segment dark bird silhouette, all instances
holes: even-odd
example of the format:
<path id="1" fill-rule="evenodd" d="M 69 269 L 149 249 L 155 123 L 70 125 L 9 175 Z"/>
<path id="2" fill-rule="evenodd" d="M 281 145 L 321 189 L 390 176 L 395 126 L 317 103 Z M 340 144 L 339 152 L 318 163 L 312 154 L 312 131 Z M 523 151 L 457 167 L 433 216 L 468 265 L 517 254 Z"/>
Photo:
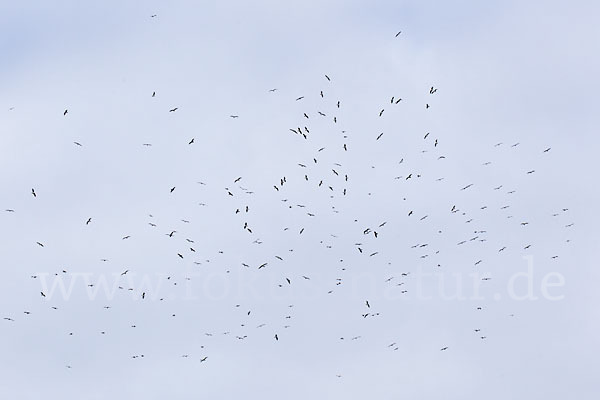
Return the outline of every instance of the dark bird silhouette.
<path id="1" fill-rule="evenodd" d="M 90 218 L 86 221 L 86 225 L 87 225 L 91 222 L 92 218 Z"/>
<path id="2" fill-rule="evenodd" d="M 170 109 L 169 112 L 174 112 L 178 110 L 178 107 L 177 107 Z"/>
<path id="3" fill-rule="evenodd" d="M 154 91 L 153 90 L 152 97 L 155 97 L 156 92 Z"/>
<path id="4" fill-rule="evenodd" d="M 34 189 L 32 187 L 31 192 L 34 197 L 37 197 L 37 195 Z"/>
<path id="5" fill-rule="evenodd" d="M 189 145 L 193 144 L 195 139 L 193 137 L 188 143 Z"/>
<path id="6" fill-rule="evenodd" d="M 177 187 L 173 187 L 170 189 L 170 193 L 172 193 L 175 189 Z"/>
<path id="7" fill-rule="evenodd" d="M 65 117 L 68 112 L 68 109 L 65 109 L 63 113 L 63 114 Z"/>

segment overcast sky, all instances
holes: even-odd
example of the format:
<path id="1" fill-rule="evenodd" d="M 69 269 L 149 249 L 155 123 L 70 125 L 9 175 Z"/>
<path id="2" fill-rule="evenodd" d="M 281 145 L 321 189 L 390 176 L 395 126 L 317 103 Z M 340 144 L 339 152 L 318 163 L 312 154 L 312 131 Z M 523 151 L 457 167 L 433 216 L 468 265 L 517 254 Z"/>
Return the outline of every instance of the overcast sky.
<path id="1" fill-rule="evenodd" d="M 594 205 L 600 203 L 596 174 L 598 170 L 599 6 L 591 1 L 143 1 L 63 1 L 2 2 L 0 10 L 0 271 L 0 397 L 14 399 L 248 398 L 419 399 L 596 398 L 598 394 L 598 270 L 594 257 L 600 238 Z"/>

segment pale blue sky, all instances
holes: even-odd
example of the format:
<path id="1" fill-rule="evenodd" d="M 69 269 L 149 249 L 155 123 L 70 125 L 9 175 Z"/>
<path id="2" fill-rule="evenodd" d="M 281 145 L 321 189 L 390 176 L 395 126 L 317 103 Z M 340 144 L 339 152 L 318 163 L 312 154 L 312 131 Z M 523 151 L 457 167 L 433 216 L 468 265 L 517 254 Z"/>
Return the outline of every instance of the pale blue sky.
<path id="1" fill-rule="evenodd" d="M 598 274 L 594 257 L 599 238 L 594 207 L 600 200 L 593 173 L 597 171 L 598 7 L 594 2 L 366 1 L 160 1 L 132 2 L 5 2 L 0 9 L 0 169 L 0 270 L 0 317 L 14 320 L 0 320 L 0 397 L 14 399 L 237 398 L 444 399 L 597 398 Z M 518 294 L 525 294 L 529 255 L 534 301 L 508 298 L 512 281 Z M 544 297 L 541 287 L 549 273 L 564 279 L 564 285 L 548 289 L 558 302 Z M 65 299 L 53 284 L 60 282 L 73 290 Z M 289 129 L 309 128 L 306 140 Z M 446 298 L 459 290 L 466 299 Z"/>

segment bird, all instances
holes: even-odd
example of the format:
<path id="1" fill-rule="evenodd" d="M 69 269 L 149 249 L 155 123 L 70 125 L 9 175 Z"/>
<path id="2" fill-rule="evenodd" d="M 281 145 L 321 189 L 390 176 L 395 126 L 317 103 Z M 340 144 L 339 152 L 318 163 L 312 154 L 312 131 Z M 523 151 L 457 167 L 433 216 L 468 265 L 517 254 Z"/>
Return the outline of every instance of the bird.
<path id="1" fill-rule="evenodd" d="M 395 36 L 397 38 L 401 33 L 401 31 L 398 31 Z"/>
<path id="2" fill-rule="evenodd" d="M 68 112 L 68 109 L 65 109 L 63 113 L 63 117 L 64 115 L 65 117 Z"/>
<path id="3" fill-rule="evenodd" d="M 40 293 L 42 297 L 46 297 L 46 296 L 42 290 Z"/>
<path id="4" fill-rule="evenodd" d="M 87 222 L 86 220 L 86 225 L 87 225 L 91 222 L 92 218 L 90 218 L 92 217 L 88 218 Z"/>
<path id="5" fill-rule="evenodd" d="M 377 136 L 376 140 L 378 140 L 383 136 L 383 132 Z"/>
<path id="6" fill-rule="evenodd" d="M 444 347 L 440 349 L 440 351 L 444 351 L 448 349 L 448 347 Z"/>
<path id="7" fill-rule="evenodd" d="M 156 93 L 154 90 L 151 97 L 155 97 Z"/>
<path id="8" fill-rule="evenodd" d="M 177 187 L 173 187 L 170 189 L 170 193 L 172 193 L 175 189 Z"/>
<path id="9" fill-rule="evenodd" d="M 195 139 L 193 138 L 188 142 L 188 146 L 189 145 L 193 144 Z"/>
<path id="10" fill-rule="evenodd" d="M 178 110 L 178 107 L 177 107 L 170 109 L 169 112 L 174 112 Z"/>
<path id="11" fill-rule="evenodd" d="M 31 192 L 33 196 L 33 197 L 37 197 L 37 195 L 35 191 L 36 190 L 32 188 L 31 191 Z"/>
<path id="12" fill-rule="evenodd" d="M 72 142 L 78 146 L 82 147 L 82 144 L 76 141 Z"/>

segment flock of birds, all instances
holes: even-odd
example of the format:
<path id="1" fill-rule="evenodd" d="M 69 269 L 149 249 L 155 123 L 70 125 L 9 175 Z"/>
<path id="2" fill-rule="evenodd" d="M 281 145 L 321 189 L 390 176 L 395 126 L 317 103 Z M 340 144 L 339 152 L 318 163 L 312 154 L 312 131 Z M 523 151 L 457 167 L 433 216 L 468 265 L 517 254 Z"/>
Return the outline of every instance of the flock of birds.
<path id="1" fill-rule="evenodd" d="M 201 249 L 202 245 L 194 236 L 181 233 L 207 227 L 194 227 L 193 217 L 160 224 L 150 212 L 146 229 L 156 230 L 163 239 L 179 249 L 173 253 L 174 262 L 188 262 L 195 268 L 216 268 L 226 274 L 233 273 L 234 267 L 252 271 L 253 274 L 271 271 L 266 283 L 277 290 L 295 285 L 313 285 L 326 296 L 334 296 L 358 267 L 355 264 L 368 265 L 385 256 L 389 258 L 395 252 L 409 252 L 415 261 L 435 272 L 446 267 L 443 260 L 449 246 L 469 258 L 472 251 L 471 268 L 482 269 L 486 261 L 501 256 L 508 249 L 489 238 L 491 227 L 480 227 L 485 213 L 492 213 L 509 222 L 503 229 L 526 229 L 533 222 L 510 213 L 511 202 L 517 191 L 509 187 L 510 182 L 487 189 L 493 194 L 502 192 L 506 204 L 494 208 L 483 203 L 480 193 L 474 193 L 464 206 L 459 202 L 444 209 L 436 209 L 433 213 L 424 213 L 419 201 L 425 194 L 409 197 L 407 187 L 417 181 L 439 184 L 445 179 L 433 176 L 417 162 L 411 164 L 418 157 L 428 157 L 426 162 L 443 172 L 451 161 L 451 156 L 444 153 L 444 140 L 431 132 L 419 132 L 424 149 L 405 150 L 406 156 L 399 159 L 392 169 L 380 172 L 374 165 L 369 168 L 355 162 L 354 152 L 360 154 L 361 150 L 352 146 L 352 137 L 341 116 L 344 102 L 328 96 L 329 85 L 334 85 L 332 77 L 323 75 L 323 89 L 311 96 L 308 94 L 290 97 L 303 108 L 286 133 L 295 136 L 308 157 L 295 160 L 295 166 L 265 185 L 250 188 L 243 182 L 252 181 L 242 171 L 228 182 L 217 183 L 193 182 L 221 197 L 221 206 L 234 216 L 237 226 L 215 226 L 215 230 L 240 230 L 247 235 L 247 243 L 254 248 L 251 260 L 244 260 L 243 250 L 233 248 L 232 259 L 242 259 L 236 267 L 217 258 L 225 254 L 221 249 L 211 257 Z M 219 333 L 243 342 L 253 335 L 268 336 L 278 343 L 287 340 L 284 332 L 292 328 L 295 304 L 288 304 L 281 321 L 262 321 L 252 326 L 244 320 L 235 329 Z M 375 180 L 386 180 L 396 194 L 393 216 L 384 209 L 371 211 L 381 217 L 365 221 L 352 213 L 352 202 L 374 195 L 368 185 L 372 176 Z M 289 259 L 316 246 L 334 253 L 340 267 L 335 267 L 335 281 L 323 283 L 321 278 L 298 269 L 298 263 Z M 139 301 L 169 302 L 169 297 L 136 286 L 133 280 L 126 280 L 132 273 L 144 273 L 131 266 L 120 269 L 118 290 L 132 293 Z M 410 296 L 411 267 L 395 268 L 390 260 L 381 261 L 390 272 L 383 283 L 397 290 L 399 296 Z M 429 241 L 398 243 L 391 248 L 378 243 L 386 237 L 403 238 L 397 234 L 404 229 L 414 229 L 436 238 Z M 395 94 L 373 107 L 372 117 L 384 119 L 408 101 Z M 361 322 L 385 316 L 371 298 L 361 298 L 354 314 Z M 265 215 L 262 199 L 276 199 L 280 205 L 277 214 L 294 213 L 276 232 L 265 232 L 272 228 L 277 218 Z M 49 312 L 60 312 L 58 294 L 39 291 L 39 299 L 48 304 Z M 275 253 L 263 237 L 268 236 L 293 244 L 285 253 Z M 184 286 L 168 266 L 164 279 L 172 288 L 178 284 L 183 292 L 185 282 L 196 278 L 184 275 Z M 477 184 L 465 182 L 448 195 L 440 194 L 444 201 L 451 201 L 452 196 L 473 190 Z M 435 103 L 438 87 L 430 86 L 423 92 L 432 99 L 421 105 L 430 113 Z M 32 318 L 32 312 L 23 310 L 21 315 L 13 314 L 3 316 L 5 323 L 18 324 L 21 318 Z M 470 227 L 459 230 L 461 237 L 446 236 L 446 226 L 450 217 L 452 224 Z M 259 310 L 250 310 L 242 301 L 232 305 L 238 318 L 241 309 L 246 319 Z M 378 131 L 369 139 L 384 151 L 386 134 Z M 550 218 L 568 218 L 568 208 L 559 208 Z M 97 217 L 92 215 L 80 222 L 91 230 Z M 37 201 L 44 202 L 44 193 L 31 188 L 31 194 Z M 522 243 L 519 251 L 524 252 L 533 246 L 534 238 Z M 135 238 L 135 232 L 118 234 L 123 242 Z M 487 338 L 480 327 L 473 327 L 473 331 L 481 341 Z M 128 359 L 148 359 L 148 353 L 129 354 Z M 400 340 L 384 345 L 394 352 L 400 348 Z M 163 188 L 169 195 L 176 196 L 178 185 Z M 507 145 L 498 142 L 494 147 L 514 149 L 519 143 Z M 195 356 L 202 364 L 208 360 L 208 354 L 199 354 Z M 325 235 L 319 242 L 304 246 L 317 235 Z M 281 93 L 276 87 L 265 91 L 272 97 Z M 18 216 L 18 204 L 4 211 Z M 353 180 L 360 167 L 368 169 L 360 172 L 368 176 Z M 339 340 L 361 340 L 361 335 L 350 335 Z M 445 352 L 453 347 L 449 343 L 435 348 Z M 163 110 L 167 113 L 178 113 L 179 105 Z M 65 268 L 53 274 L 66 276 L 72 273 Z M 535 168 L 522 171 L 523 176 L 535 175 Z M 220 334 L 214 332 L 204 332 L 205 339 Z M 539 149 L 540 154 L 551 153 L 551 147 Z M 204 202 L 196 204 L 206 210 L 212 206 Z M 188 146 L 196 145 L 196 137 L 186 141 Z M 485 161 L 479 168 L 488 168 L 493 162 Z M 102 310 L 111 311 L 117 306 L 105 305 Z M 69 328 L 63 334 L 71 336 L 77 333 Z M 231 114 L 230 119 L 243 119 L 243 115 Z M 46 244 L 40 240 L 34 244 L 45 249 Z M 151 149 L 152 143 L 140 143 L 140 146 Z M 573 226 L 571 221 L 564 223 L 565 230 Z M 62 112 L 66 119 L 71 115 L 67 109 Z M 471 202 L 481 202 L 477 208 L 471 207 Z M 254 208 L 263 210 L 258 215 L 253 215 Z M 86 147 L 80 141 L 73 142 L 78 147 Z M 106 336 L 109 327 L 98 333 Z M 152 91 L 150 97 L 157 98 L 157 91 Z M 488 275 L 481 278 L 484 282 L 491 279 Z M 304 239 L 309 228 L 312 236 Z M 99 283 L 89 282 L 90 289 Z M 190 353 L 181 355 L 182 358 L 190 358 Z M 107 257 L 100 261 L 111 264 Z M 132 321 L 130 329 L 138 328 Z M 38 275 L 31 275 L 31 279 L 39 279 Z M 292 268 L 283 267 L 288 261 Z M 73 368 L 67 359 L 67 368 Z M 327 136 L 326 146 L 322 137 Z"/>

